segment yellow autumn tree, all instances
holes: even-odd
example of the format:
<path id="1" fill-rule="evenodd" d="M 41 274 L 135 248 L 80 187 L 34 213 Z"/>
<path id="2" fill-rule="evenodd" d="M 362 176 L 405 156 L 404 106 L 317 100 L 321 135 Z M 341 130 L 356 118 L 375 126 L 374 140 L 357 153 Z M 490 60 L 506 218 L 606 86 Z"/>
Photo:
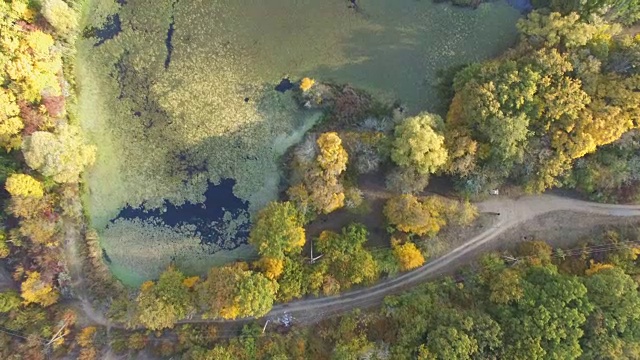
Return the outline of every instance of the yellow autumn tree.
<path id="1" fill-rule="evenodd" d="M 18 41 L 15 37 L 11 43 L 4 42 L 2 45 L 8 52 L 12 52 L 14 56 L 7 62 L 5 67 L 6 73 L 10 80 L 15 83 L 20 91 L 21 97 L 28 101 L 33 102 L 40 101 L 42 94 L 46 91 L 48 95 L 56 96 L 61 95 L 61 87 L 58 79 L 58 75 L 62 69 L 62 65 L 61 54 L 54 49 L 54 40 L 50 35 L 38 30 L 26 32 L 16 30 Z"/>
<path id="2" fill-rule="evenodd" d="M 52 284 L 41 279 L 40 273 L 36 271 L 32 272 L 28 272 L 26 280 L 21 285 L 21 295 L 27 304 L 32 303 L 36 303 L 45 307 L 55 304 L 59 297 L 58 292 L 53 288 Z"/>
<path id="3" fill-rule="evenodd" d="M 410 242 L 405 242 L 404 244 L 400 244 L 400 242 L 392 238 L 392 247 L 394 256 L 400 265 L 400 269 L 403 271 L 411 270 L 419 267 L 423 265 L 425 261 L 424 256 L 414 243 Z"/>
<path id="4" fill-rule="evenodd" d="M 348 161 L 348 155 L 342 145 L 342 141 L 336 132 L 328 132 L 321 134 L 318 138 L 317 143 L 320 153 L 317 158 L 317 161 L 322 169 L 325 171 L 325 176 L 330 177 L 336 177 L 346 170 L 346 166 Z"/>
<path id="5" fill-rule="evenodd" d="M 435 198 L 431 197 L 421 200 L 415 196 L 410 194 L 403 194 L 389 199 L 386 204 L 383 211 L 389 223 L 402 232 L 411 233 L 419 235 L 423 235 L 427 234 L 432 236 L 438 233 L 441 227 L 446 224 L 443 214 L 442 203 Z"/>
<path id="6" fill-rule="evenodd" d="M 262 271 L 267 278 L 271 280 L 275 280 L 279 278 L 282 274 L 284 270 L 284 259 L 279 259 L 267 257 L 262 257 L 258 263 L 258 266 Z"/>
<path id="7" fill-rule="evenodd" d="M 414 117 L 409 118 L 395 127 L 395 137 L 391 154 L 391 158 L 397 165 L 412 168 L 422 174 L 434 173 L 446 164 L 448 157 L 447 150 L 444 145 L 445 138 L 438 130 L 444 127 L 441 117 L 437 115 L 426 113 L 422 113 Z"/>
<path id="8" fill-rule="evenodd" d="M 597 263 L 592 260 L 590 262 L 590 266 L 589 268 L 585 270 L 585 275 L 590 276 L 604 270 L 614 268 L 614 265 L 605 263 Z"/>
<path id="9" fill-rule="evenodd" d="M 0 88 L 0 146 L 11 149 L 10 148 L 14 147 L 15 141 L 19 142 L 20 133 L 24 126 L 22 120 L 19 116 L 20 110 L 17 104 L 15 95 L 10 91 L 6 89 Z"/>
<path id="10" fill-rule="evenodd" d="M 193 277 L 188 277 L 183 280 L 183 286 L 189 289 L 193 289 L 200 279 L 200 277 L 198 276 L 191 276 Z"/>
<path id="11" fill-rule="evenodd" d="M 62 0 L 43 0 L 41 12 L 45 18 L 56 30 L 60 34 L 65 35 L 77 27 L 78 23 L 76 13 Z"/>
<path id="12" fill-rule="evenodd" d="M 83 328 L 77 335 L 76 338 L 76 342 L 82 347 L 89 347 L 93 346 L 95 335 L 97 331 L 97 328 L 93 326 Z"/>
<path id="13" fill-rule="evenodd" d="M 315 83 L 315 80 L 307 77 L 306 77 L 302 79 L 300 85 L 300 89 L 304 92 L 308 91 Z"/>
<path id="14" fill-rule="evenodd" d="M 12 174 L 6 181 L 5 185 L 5 189 L 13 196 L 20 196 L 27 197 L 42 198 L 44 194 L 44 188 L 41 182 L 28 175 L 24 174 Z"/>

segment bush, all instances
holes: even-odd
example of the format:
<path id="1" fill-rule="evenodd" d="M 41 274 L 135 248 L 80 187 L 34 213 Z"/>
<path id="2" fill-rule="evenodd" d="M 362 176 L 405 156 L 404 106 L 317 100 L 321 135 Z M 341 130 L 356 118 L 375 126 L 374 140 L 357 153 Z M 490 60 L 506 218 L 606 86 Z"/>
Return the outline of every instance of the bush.
<path id="1" fill-rule="evenodd" d="M 427 174 L 422 174 L 411 168 L 395 168 L 386 176 L 386 188 L 394 192 L 404 194 L 412 194 L 422 192 L 428 185 L 430 176 Z"/>

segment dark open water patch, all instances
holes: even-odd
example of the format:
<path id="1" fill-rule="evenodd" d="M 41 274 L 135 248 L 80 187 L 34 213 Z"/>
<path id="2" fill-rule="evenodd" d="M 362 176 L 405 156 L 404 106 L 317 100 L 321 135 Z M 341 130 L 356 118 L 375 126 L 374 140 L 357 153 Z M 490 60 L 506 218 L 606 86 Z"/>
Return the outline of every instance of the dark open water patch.
<path id="1" fill-rule="evenodd" d="M 148 211 L 138 208 L 124 207 L 112 222 L 118 219 L 126 219 L 131 220 L 135 219 L 148 220 L 161 219 L 165 224 L 173 227 L 187 225 L 195 226 L 195 230 L 202 239 L 203 244 L 214 244 L 225 250 L 232 250 L 246 243 L 249 231 L 249 225 L 248 221 L 241 223 L 235 231 L 235 237 L 231 244 L 226 240 L 226 231 L 227 227 L 223 225 L 225 216 L 231 214 L 235 218 L 247 213 L 248 204 L 234 195 L 232 190 L 235 183 L 234 179 L 223 179 L 219 185 L 209 184 L 205 195 L 206 199 L 203 204 L 197 204 L 187 203 L 178 207 L 166 201 L 165 205 L 166 211 L 154 210 Z"/>
<path id="2" fill-rule="evenodd" d="M 172 12 L 169 27 L 167 32 L 167 36 L 165 40 L 165 44 L 167 49 L 167 53 L 164 64 L 165 69 L 168 69 L 171 60 L 172 50 L 173 52 L 172 38 L 175 30 L 174 26 L 175 22 L 175 7 L 178 1 L 179 0 L 175 0 L 172 4 Z"/>
<path id="3" fill-rule="evenodd" d="M 284 93 L 294 87 L 294 84 L 287 78 L 285 78 L 281 80 L 281 81 L 275 88 L 275 90 L 280 92 Z"/>
<path id="4" fill-rule="evenodd" d="M 173 50 L 172 39 L 174 31 L 174 18 L 172 14 L 170 25 L 167 33 L 167 37 L 165 41 L 166 46 L 167 50 L 167 53 L 164 64 L 165 69 L 168 69 L 171 59 L 172 52 Z"/>
<path id="5" fill-rule="evenodd" d="M 522 13 L 528 13 L 533 10 L 533 6 L 532 5 L 531 0 L 507 0 L 507 3 L 514 8 L 518 10 Z"/>
<path id="6" fill-rule="evenodd" d="M 108 16 L 104 25 L 102 28 L 88 27 L 84 29 L 83 34 L 83 38 L 97 38 L 97 42 L 93 46 L 99 46 L 108 40 L 115 38 L 122 30 L 122 26 L 119 14 L 116 14 Z"/>

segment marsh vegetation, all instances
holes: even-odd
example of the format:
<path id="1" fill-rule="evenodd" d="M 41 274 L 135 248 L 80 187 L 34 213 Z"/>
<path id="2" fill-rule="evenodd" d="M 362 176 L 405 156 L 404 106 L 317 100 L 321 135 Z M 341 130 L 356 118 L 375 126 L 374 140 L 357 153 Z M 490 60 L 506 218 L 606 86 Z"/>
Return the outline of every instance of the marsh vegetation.
<path id="1" fill-rule="evenodd" d="M 85 176 L 89 187 L 85 201 L 94 226 L 98 230 L 114 269 L 129 269 L 152 278 L 173 259 L 185 259 L 180 264 L 203 273 L 211 264 L 242 255 L 202 244 L 198 234 L 187 226 L 173 227 L 157 219 L 116 219 L 122 208 L 164 209 L 168 205 L 203 204 L 208 183 L 218 183 L 223 179 L 235 179 L 234 195 L 247 202 L 250 214 L 276 198 L 280 181 L 279 157 L 321 118 L 319 112 L 298 107 L 290 92 L 278 92 L 273 89 L 283 77 L 295 81 L 307 75 L 329 82 L 350 83 L 389 103 L 400 100 L 412 114 L 433 107 L 436 102 L 435 85 L 437 70 L 494 56 L 513 43 L 518 12 L 502 2 L 484 4 L 476 11 L 423 1 L 361 1 L 357 12 L 342 0 L 298 2 L 283 0 L 265 2 L 247 1 L 128 1 L 122 5 L 106 0 L 95 0 L 84 9 L 84 38 L 78 40 L 77 74 L 81 82 L 79 117 L 87 137 L 99 146 L 96 164 Z M 171 231 L 169 243 L 143 252 L 125 250 L 129 247 L 141 249 L 163 237 L 148 230 Z M 197 270 L 189 258 L 209 259 Z M 232 228 L 238 218 L 226 219 Z M 206 199 L 209 210 L 216 200 Z"/>

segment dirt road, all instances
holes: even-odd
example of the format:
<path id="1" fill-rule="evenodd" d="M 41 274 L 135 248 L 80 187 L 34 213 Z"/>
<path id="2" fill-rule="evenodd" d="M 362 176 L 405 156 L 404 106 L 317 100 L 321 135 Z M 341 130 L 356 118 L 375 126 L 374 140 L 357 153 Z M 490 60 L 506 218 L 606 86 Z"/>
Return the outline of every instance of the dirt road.
<path id="1" fill-rule="evenodd" d="M 276 306 L 265 317 L 273 320 L 286 314 L 305 323 L 317 321 L 328 316 L 380 303 L 385 297 L 455 270 L 460 264 L 457 260 L 480 251 L 481 246 L 490 242 L 509 229 L 540 215 L 556 211 L 568 211 L 620 217 L 640 217 L 640 206 L 599 204 L 552 195 L 544 194 L 513 199 L 498 197 L 476 204 L 481 212 L 495 213 L 498 218 L 497 222 L 490 228 L 442 256 L 413 271 L 380 282 L 373 286 L 344 293 L 336 296 L 304 299 Z M 196 318 L 184 320 L 178 323 L 209 323 L 242 324 L 253 319 L 223 320 Z M 91 308 L 88 301 L 83 300 L 82 304 L 87 316 L 100 324 L 104 324 L 106 319 L 99 315 L 99 312 Z M 116 323 L 111 326 L 119 327 Z M 67 240 L 68 244 L 73 242 Z"/>
<path id="2" fill-rule="evenodd" d="M 495 198 L 476 204 L 481 212 L 499 213 L 498 220 L 495 225 L 441 257 L 411 272 L 380 282 L 373 286 L 329 297 L 306 299 L 275 306 L 266 318 L 277 318 L 287 314 L 300 321 L 307 322 L 312 322 L 331 315 L 379 303 L 387 296 L 406 289 L 449 272 L 460 265 L 454 261 L 464 256 L 473 253 L 481 246 L 495 239 L 505 231 L 521 223 L 540 215 L 555 211 L 569 211 L 602 215 L 629 217 L 640 217 L 640 206 L 616 205 L 600 204 L 545 194 L 522 197 L 516 200 L 505 198 Z M 227 323 L 231 321 L 194 319 L 183 321 L 181 323 Z M 240 319 L 235 322 L 246 322 L 248 319 Z"/>

